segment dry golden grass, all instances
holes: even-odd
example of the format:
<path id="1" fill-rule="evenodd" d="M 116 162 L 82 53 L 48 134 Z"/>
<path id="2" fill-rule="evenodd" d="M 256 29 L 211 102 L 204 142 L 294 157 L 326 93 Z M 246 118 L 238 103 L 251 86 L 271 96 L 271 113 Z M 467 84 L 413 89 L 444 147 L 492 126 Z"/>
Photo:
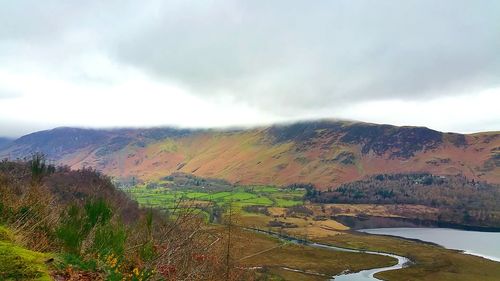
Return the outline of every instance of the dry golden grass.
<path id="1" fill-rule="evenodd" d="M 288 270 L 287 270 L 280 268 L 271 268 L 267 271 L 273 275 L 277 275 L 276 280 L 282 281 L 283 280 L 290 280 L 311 281 L 323 281 L 327 280 L 324 276 L 320 276 L 311 274 L 305 274 Z M 269 279 L 270 281 L 275 279 Z"/>
<path id="2" fill-rule="evenodd" d="M 408 257 L 416 263 L 410 267 L 400 270 L 386 272 L 379 274 L 383 280 L 436 280 L 449 281 L 486 280 L 499 280 L 500 272 L 500 263 L 491 261 L 481 258 L 462 254 L 457 251 L 449 250 L 440 247 L 392 237 L 359 234 L 343 231 L 347 228 L 332 220 L 320 221 L 315 221 L 311 219 L 297 218 L 287 218 L 279 217 L 280 221 L 297 224 L 298 228 L 269 228 L 274 231 L 281 231 L 293 236 L 303 238 L 307 236 L 309 240 L 352 248 L 375 250 L 394 253 Z M 268 271 L 287 280 L 328 280 L 320 276 L 308 275 L 284 270 L 280 267 L 286 266 L 291 268 L 311 270 L 320 273 L 332 274 L 326 268 L 327 264 L 331 266 L 334 262 L 322 263 L 327 257 L 320 253 L 303 246 L 292 245 L 278 248 L 247 260 L 253 265 L 260 264 L 269 267 Z M 342 208 L 349 209 L 353 212 L 372 212 L 372 214 L 393 211 L 394 206 L 386 206 L 382 209 L 372 205 L 360 205 L 334 204 Z M 240 224 L 260 228 L 268 229 L 267 224 L 273 217 L 261 215 L 249 215 L 241 218 Z M 264 243 L 261 236 L 251 243 L 252 247 L 257 244 L 270 248 L 273 245 Z M 417 206 L 413 211 L 426 211 L 426 207 L 422 209 Z M 314 266 L 307 262 L 314 259 L 318 264 Z M 282 210 L 273 208 L 272 212 L 277 213 Z M 313 208 L 315 213 L 320 209 Z M 355 258 L 355 262 L 361 262 Z"/>
<path id="3" fill-rule="evenodd" d="M 278 221 L 295 224 L 298 227 L 289 228 L 269 227 L 268 224 L 271 221 L 276 220 L 272 217 L 263 215 L 246 215 L 241 218 L 240 223 L 242 226 L 263 229 L 271 229 L 278 232 L 284 232 L 299 237 L 304 237 L 306 236 L 311 238 L 320 237 L 326 237 L 326 236 L 343 234 L 343 231 L 348 230 L 349 228 L 336 221 L 330 219 L 322 221 L 315 221 L 310 218 L 290 217 L 284 217 L 276 218 Z"/>
<path id="4" fill-rule="evenodd" d="M 346 269 L 357 271 L 370 268 L 379 267 L 392 264 L 394 260 L 390 258 L 381 256 L 327 250 L 289 243 L 284 242 L 275 238 L 262 234 L 236 228 L 232 235 L 233 239 L 233 251 L 235 258 L 241 266 L 250 267 L 266 267 L 272 274 L 276 274 L 287 280 L 329 280 L 330 277 L 339 273 Z M 283 267 L 310 272 L 312 274 L 305 274 L 283 270 Z"/>
<path id="5" fill-rule="evenodd" d="M 405 214 L 436 214 L 440 211 L 438 209 L 426 206 L 420 205 L 391 204 L 391 205 L 362 204 L 361 204 L 324 204 L 327 214 L 332 215 L 341 215 L 354 216 L 360 214 L 364 214 L 372 216 L 395 217 L 401 217 Z M 310 208 L 317 212 L 320 206 L 316 205 L 311 205 Z"/>
<path id="6" fill-rule="evenodd" d="M 284 216 L 286 213 L 286 208 L 280 207 L 269 207 L 268 209 L 272 217 L 273 216 Z"/>

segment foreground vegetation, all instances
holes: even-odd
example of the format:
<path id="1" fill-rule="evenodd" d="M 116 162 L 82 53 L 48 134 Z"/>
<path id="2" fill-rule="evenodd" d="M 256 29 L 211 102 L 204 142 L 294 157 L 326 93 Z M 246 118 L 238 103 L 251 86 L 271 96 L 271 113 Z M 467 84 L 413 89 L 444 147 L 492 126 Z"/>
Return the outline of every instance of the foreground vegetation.
<path id="1" fill-rule="evenodd" d="M 220 280 L 222 275 L 225 280 L 252 279 L 255 274 L 241 267 L 232 257 L 225 232 L 203 227 L 205 221 L 196 214 L 185 209 L 174 210 L 167 216 L 154 210 L 140 208 L 123 193 L 115 188 L 109 178 L 89 169 L 73 171 L 63 167 L 54 167 L 46 164 L 40 155 L 35 155 L 30 162 L 0 162 L 0 280 L 132 280 Z"/>
<path id="2" fill-rule="evenodd" d="M 0 225 L 0 276 L 1 280 L 31 280 L 46 281 L 50 280 L 48 269 L 45 262 L 50 259 L 50 255 L 28 250 L 14 243 L 14 236 L 9 229 Z"/>

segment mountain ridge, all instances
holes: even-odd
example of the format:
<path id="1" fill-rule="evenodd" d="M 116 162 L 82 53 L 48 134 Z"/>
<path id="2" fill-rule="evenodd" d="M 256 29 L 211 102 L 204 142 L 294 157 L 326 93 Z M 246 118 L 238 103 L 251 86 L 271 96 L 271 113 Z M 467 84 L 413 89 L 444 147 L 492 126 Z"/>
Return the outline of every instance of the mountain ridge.
<path id="1" fill-rule="evenodd" d="M 11 143 L 14 140 L 10 138 L 0 137 L 0 148 L 1 150 L 4 146 L 5 147 Z"/>
<path id="2" fill-rule="evenodd" d="M 32 133 L 16 139 L 0 151 L 0 157 L 13 159 L 26 156 L 36 151 L 44 153 L 57 163 L 76 168 L 87 166 L 93 167 L 119 179 L 135 178 L 146 181 L 157 180 L 174 172 L 192 173 L 198 176 L 220 178 L 235 183 L 285 185 L 295 183 L 312 183 L 323 189 L 379 173 L 428 172 L 440 175 L 462 174 L 477 180 L 500 183 L 500 132 L 489 132 L 468 134 L 444 133 L 424 127 L 383 125 L 353 121 L 319 120 L 242 129 L 181 129 L 168 127 L 152 128 L 90 129 L 63 127 Z"/>

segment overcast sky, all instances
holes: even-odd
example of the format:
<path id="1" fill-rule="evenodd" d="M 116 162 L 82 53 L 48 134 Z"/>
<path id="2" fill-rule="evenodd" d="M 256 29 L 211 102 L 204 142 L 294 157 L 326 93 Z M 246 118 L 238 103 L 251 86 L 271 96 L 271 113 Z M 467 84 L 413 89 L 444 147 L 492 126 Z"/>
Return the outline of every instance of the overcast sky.
<path id="1" fill-rule="evenodd" d="M 247 126 L 316 118 L 339 118 L 400 125 L 421 125 L 444 131 L 471 132 L 500 129 L 500 1 L 421 0 L 367 1 L 258 1 L 160 1 L 92 0 L 84 1 L 21 1 L 2 1 L 0 11 L 0 136 L 16 137 L 33 131 L 61 126 L 107 127 L 120 126 L 155 126 L 208 127 Z"/>

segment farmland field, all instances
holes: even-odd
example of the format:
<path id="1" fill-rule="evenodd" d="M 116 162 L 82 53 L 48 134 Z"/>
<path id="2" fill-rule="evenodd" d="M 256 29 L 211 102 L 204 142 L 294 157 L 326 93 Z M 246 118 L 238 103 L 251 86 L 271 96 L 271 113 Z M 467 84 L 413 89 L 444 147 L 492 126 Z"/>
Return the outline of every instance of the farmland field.
<path id="1" fill-rule="evenodd" d="M 296 190 L 266 186 L 242 186 L 220 191 L 206 190 L 200 187 L 189 187 L 184 189 L 174 188 L 167 188 L 161 187 L 152 189 L 144 186 L 135 186 L 124 190 L 141 205 L 148 207 L 156 207 L 162 209 L 172 208 L 179 201 L 187 202 L 192 201 L 198 204 L 205 202 L 209 204 L 225 205 L 231 203 L 233 207 L 240 208 L 244 206 L 251 206 L 255 205 L 269 207 L 288 207 L 301 205 L 304 203 L 302 198 L 304 194 L 304 190 Z"/>

